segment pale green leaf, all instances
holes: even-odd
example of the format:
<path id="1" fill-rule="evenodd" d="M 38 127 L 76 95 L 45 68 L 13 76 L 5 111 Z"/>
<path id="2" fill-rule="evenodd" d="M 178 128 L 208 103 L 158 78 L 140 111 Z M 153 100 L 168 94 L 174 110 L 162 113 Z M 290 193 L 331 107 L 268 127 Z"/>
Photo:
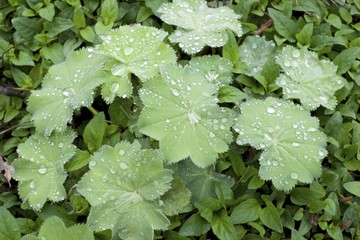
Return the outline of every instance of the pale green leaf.
<path id="1" fill-rule="evenodd" d="M 93 240 L 94 238 L 93 232 L 87 225 L 79 224 L 73 225 L 67 228 L 64 223 L 58 216 L 53 216 L 46 219 L 40 228 L 39 232 L 38 237 L 33 236 L 29 235 L 21 239 L 24 240 L 33 240 L 37 239 L 40 240 L 44 239 L 59 240 L 71 239 L 82 240 Z"/>
<path id="2" fill-rule="evenodd" d="M 232 64 L 229 59 L 223 58 L 219 57 L 221 56 L 215 55 L 207 55 L 200 57 L 193 57 L 189 63 L 190 69 L 198 72 L 202 74 L 209 82 L 217 85 L 220 87 L 228 85 L 232 82 Z"/>
<path id="3" fill-rule="evenodd" d="M 285 46 L 282 50 L 276 57 L 276 61 L 281 67 L 284 73 L 279 76 L 276 80 L 276 83 L 283 88 L 284 98 L 299 99 L 302 105 L 309 110 L 313 110 L 317 108 L 321 105 L 330 109 L 334 109 L 337 103 L 335 96 L 334 97 L 335 92 L 344 86 L 344 81 L 337 73 L 337 67 L 327 59 L 319 60 L 317 53 L 309 51 L 305 48 L 298 49 L 292 46 Z"/>
<path id="4" fill-rule="evenodd" d="M 231 188 L 234 184 L 234 179 L 229 176 L 223 175 L 215 171 L 214 165 L 205 169 L 198 167 L 188 159 L 178 163 L 174 166 L 174 170 L 176 174 L 182 178 L 184 182 L 186 187 L 191 191 L 192 196 L 191 201 L 193 204 L 199 201 L 203 200 L 207 198 L 217 198 L 215 188 L 216 183 L 221 183 L 226 184 Z"/>
<path id="5" fill-rule="evenodd" d="M 209 8 L 204 0 L 175 0 L 171 3 L 163 3 L 158 10 L 161 19 L 168 24 L 179 26 L 174 33 L 170 35 L 169 40 L 175 43 L 179 43 L 179 47 L 185 52 L 189 54 L 194 54 L 202 50 L 207 45 L 213 47 L 220 47 L 226 44 L 228 40 L 227 29 L 232 30 L 238 36 L 242 36 L 242 27 L 239 20 L 240 16 L 236 14 L 233 10 L 227 7 Z"/>
<path id="6" fill-rule="evenodd" d="M 237 141 L 238 145 L 249 144 L 256 149 L 260 150 L 264 150 L 259 158 L 260 164 L 259 175 L 262 180 L 271 180 L 276 188 L 280 190 L 289 190 L 294 187 L 297 182 L 309 183 L 321 175 L 321 160 L 326 156 L 327 152 L 325 148 L 326 144 L 326 135 L 319 131 L 319 123 L 317 118 L 311 116 L 310 112 L 295 104 L 289 101 L 270 97 L 264 100 L 251 100 L 241 105 L 241 113 L 234 128 L 239 134 Z"/>
<path id="7" fill-rule="evenodd" d="M 139 121 L 140 132 L 160 141 L 160 149 L 164 154 L 165 158 L 170 162 L 177 162 L 189 156 L 195 164 L 201 167 L 205 167 L 215 162 L 217 158 L 218 153 L 224 152 L 228 149 L 228 145 L 232 140 L 232 135 L 229 129 L 233 123 L 233 112 L 226 108 L 220 108 L 217 104 L 218 100 L 215 95 L 218 89 L 217 85 L 212 84 L 199 72 L 192 71 L 187 67 L 180 67 L 176 65 L 169 65 L 161 71 L 161 75 L 145 83 L 140 91 L 140 97 L 144 105 Z"/>
<path id="8" fill-rule="evenodd" d="M 230 216 L 231 220 L 233 224 L 242 224 L 257 220 L 259 217 L 259 213 L 261 209 L 261 207 L 259 203 L 256 199 L 251 198 L 241 203 L 237 206 L 234 209 Z"/>
<path id="9" fill-rule="evenodd" d="M 160 197 L 170 189 L 172 178 L 172 171 L 163 168 L 163 156 L 156 150 L 141 150 L 139 143 L 136 141 L 132 144 L 125 142 L 120 142 L 114 147 L 105 145 L 97 152 L 92 157 L 89 163 L 90 171 L 84 175 L 77 187 L 78 191 L 88 200 L 92 207 L 88 219 L 88 224 L 96 231 L 101 231 L 107 229 L 112 229 L 113 236 L 119 236 L 124 239 L 153 239 L 153 230 L 160 229 L 166 229 L 170 222 L 161 210 Z"/>
<path id="10" fill-rule="evenodd" d="M 65 199 L 66 195 L 66 192 L 63 184 L 67 176 L 64 165 L 75 153 L 75 147 L 72 143 L 75 137 L 75 133 L 67 129 L 63 134 L 55 133 L 48 138 L 37 134 L 33 135 L 24 142 L 18 146 L 19 159 L 16 159 L 13 164 L 15 169 L 14 178 L 19 181 L 19 192 L 20 196 L 24 202 L 29 202 L 29 205 L 34 209 L 39 211 L 47 200 L 57 202 Z"/>
<path id="11" fill-rule="evenodd" d="M 105 102 L 109 104 L 113 102 L 116 96 L 118 96 L 122 98 L 125 98 L 131 96 L 133 88 L 133 87 L 127 75 L 124 75 L 120 76 L 109 76 L 106 83 L 103 84 L 101 90 L 101 95 L 102 95 Z"/>
<path id="12" fill-rule="evenodd" d="M 238 63 L 235 67 L 235 72 L 245 74 L 249 76 L 256 76 L 261 74 L 264 69 L 265 65 L 272 59 L 275 52 L 275 46 L 274 42 L 270 41 L 266 41 L 265 38 L 257 36 L 248 36 L 244 41 L 239 48 L 239 53 L 240 57 Z"/>
<path id="13" fill-rule="evenodd" d="M 103 56 L 93 53 L 93 49 L 89 48 L 74 52 L 69 55 L 65 62 L 52 66 L 49 70 L 42 82 L 42 89 L 38 90 L 34 90 L 29 98 L 27 110 L 32 114 L 32 118 L 38 132 L 45 135 L 50 135 L 53 130 L 64 131 L 67 123 L 71 120 L 72 112 L 82 106 L 90 106 L 93 100 L 93 92 L 95 88 L 103 83 L 106 79 L 101 67 L 106 60 Z"/>
<path id="14" fill-rule="evenodd" d="M 354 181 L 352 182 L 348 182 L 343 185 L 346 190 L 352 194 L 356 195 L 356 196 L 360 197 L 360 182 L 358 181 Z"/>
<path id="15" fill-rule="evenodd" d="M 83 136 L 84 141 L 87 145 L 88 149 L 92 152 L 97 151 L 102 145 L 106 129 L 106 124 L 105 115 L 103 112 L 99 112 L 101 113 L 96 114 L 89 122 L 84 129 Z"/>
<path id="16" fill-rule="evenodd" d="M 199 236 L 209 231 L 210 229 L 210 225 L 205 219 L 201 217 L 199 213 L 195 214 L 194 214 L 186 219 L 181 228 L 179 231 L 180 234 L 184 236 Z"/>

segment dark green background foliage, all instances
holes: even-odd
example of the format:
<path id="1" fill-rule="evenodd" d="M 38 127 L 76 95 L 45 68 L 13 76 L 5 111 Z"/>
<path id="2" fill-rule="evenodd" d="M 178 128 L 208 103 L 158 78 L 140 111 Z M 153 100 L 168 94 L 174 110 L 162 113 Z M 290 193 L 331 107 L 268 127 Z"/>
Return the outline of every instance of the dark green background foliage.
<path id="1" fill-rule="evenodd" d="M 278 46 L 289 45 L 304 47 L 319 54 L 319 59 L 328 58 L 337 66 L 337 73 L 346 79 L 344 87 L 336 92 L 337 105 L 334 111 L 321 107 L 311 113 L 320 120 L 320 128 L 327 136 L 327 156 L 322 162 L 322 176 L 309 184 L 299 184 L 288 192 L 276 190 L 270 181 L 264 181 L 258 176 L 260 151 L 246 145 L 241 147 L 232 142 L 228 151 L 220 154 L 215 166 L 204 169 L 198 167 L 187 161 L 183 161 L 173 167 L 178 176 L 172 184 L 182 189 L 184 184 L 192 194 L 191 202 L 179 214 L 169 217 L 170 223 L 168 230 L 154 232 L 156 239 L 294 239 L 360 239 L 360 147 L 359 105 L 360 101 L 360 0 L 235 0 L 231 1 L 208 1 L 209 6 L 214 7 L 226 5 L 242 16 L 243 37 L 236 37 L 229 31 L 229 42 L 222 48 L 205 48 L 195 56 L 218 54 L 234 63 L 234 83 L 220 89 L 219 96 L 220 104 L 230 108 L 236 106 L 249 95 L 260 97 L 272 96 L 281 97 L 281 92 L 275 82 L 280 70 L 276 66 L 264 73 L 268 77 L 242 75 L 238 48 L 248 35 L 261 35 Z M 33 234 L 39 237 L 28 236 L 23 239 L 67 239 L 78 231 L 83 231 L 91 240 L 92 232 L 83 225 L 72 225 L 85 223 L 90 211 L 90 204 L 76 189 L 76 185 L 89 168 L 91 155 L 103 145 L 114 146 L 122 140 L 133 142 L 136 138 L 144 149 L 158 148 L 158 142 L 139 133 L 135 126 L 142 106 L 138 93 L 141 83 L 133 76 L 134 93 L 131 97 L 124 99 L 117 97 L 109 106 L 102 100 L 100 90 L 95 91 L 95 99 L 91 107 L 76 110 L 69 125 L 77 134 L 73 143 L 77 148 L 74 155 L 64 166 L 68 176 L 65 181 L 66 198 L 58 203 L 47 202 L 41 211 L 34 211 L 27 202 L 22 202 L 18 194 L 18 184 L 13 178 L 14 172 L 13 161 L 18 158 L 17 147 L 36 132 L 30 115 L 26 110 L 28 98 L 32 90 L 40 88 L 42 79 L 52 65 L 63 62 L 71 51 L 101 43 L 101 36 L 111 29 L 124 25 L 137 23 L 162 29 L 170 33 L 174 31 L 174 27 L 162 22 L 156 10 L 165 0 L 131 0 L 125 1 L 101 0 L 0 0 L 0 167 L 0 239 L 16 240 L 27 234 Z M 186 62 L 190 58 L 175 44 L 169 44 L 176 50 L 179 62 Z M 111 230 L 94 232 L 94 239 L 111 239 Z M 47 226 L 52 222 L 60 228 L 52 229 Z M 57 238 L 57 232 L 63 232 L 63 238 Z M 42 223 L 48 218 L 47 224 Z"/>

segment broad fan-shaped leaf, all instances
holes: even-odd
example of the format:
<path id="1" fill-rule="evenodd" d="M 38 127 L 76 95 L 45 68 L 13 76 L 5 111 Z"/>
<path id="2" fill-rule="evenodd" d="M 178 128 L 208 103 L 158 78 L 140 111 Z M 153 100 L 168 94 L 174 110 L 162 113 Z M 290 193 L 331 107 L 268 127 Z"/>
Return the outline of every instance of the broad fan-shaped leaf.
<path id="1" fill-rule="evenodd" d="M 217 85 L 209 83 L 201 73 L 192 71 L 187 67 L 182 67 L 175 65 L 169 65 L 162 70 L 160 75 L 151 80 L 146 82 L 140 90 L 140 97 L 144 105 L 144 107 L 140 115 L 139 122 L 140 132 L 160 141 L 160 149 L 164 154 L 165 158 L 170 162 L 177 162 L 189 156 L 195 164 L 201 167 L 205 167 L 215 162 L 217 158 L 218 153 L 224 152 L 228 149 L 228 145 L 232 140 L 232 135 L 229 129 L 233 123 L 232 111 L 226 108 L 220 108 L 217 104 L 218 99 L 214 96 L 218 89 Z"/>
<path id="2" fill-rule="evenodd" d="M 40 228 L 39 233 L 37 237 L 33 235 L 28 235 L 24 236 L 21 240 L 37 240 L 35 239 L 41 240 L 45 239 L 58 240 L 72 239 L 81 240 L 90 240 L 94 239 L 93 231 L 87 226 L 82 224 L 78 224 L 71 226 L 67 228 L 64 223 L 58 216 L 53 216 L 46 219 Z"/>
<path id="3" fill-rule="evenodd" d="M 93 100 L 93 92 L 95 88 L 103 83 L 106 79 L 106 75 L 102 70 L 102 66 L 108 59 L 104 56 L 93 53 L 91 49 L 82 49 L 82 50 L 71 53 L 66 60 L 66 61 L 51 67 L 42 82 L 42 89 L 33 91 L 29 98 L 27 110 L 32 114 L 32 118 L 38 132 L 47 136 L 50 135 L 53 130 L 64 131 L 67 123 L 71 120 L 71 117 L 74 110 L 82 106 L 90 106 Z"/>
<path id="4" fill-rule="evenodd" d="M 336 73 L 338 67 L 330 61 L 325 59 L 319 60 L 318 55 L 314 52 L 308 51 L 305 47 L 298 49 L 292 46 L 285 46 L 282 50 L 276 57 L 276 61 L 281 67 L 284 72 L 276 79 L 276 83 L 283 88 L 284 98 L 299 99 L 302 105 L 309 110 L 313 110 L 317 108 L 321 105 L 329 109 L 334 109 L 337 103 L 334 95 L 335 91 L 343 87 L 344 83 L 343 79 Z"/>
<path id="5" fill-rule="evenodd" d="M 86 173 L 79 183 L 77 188 L 80 193 L 88 200 L 92 207 L 88 219 L 88 223 L 95 231 L 99 231 L 107 229 L 112 229 L 114 236 L 117 235 L 124 239 L 153 239 L 153 229 L 166 229 L 170 222 L 161 210 L 159 203 L 160 197 L 170 189 L 172 178 L 172 171 L 163 168 L 163 156 L 156 150 L 141 150 L 140 145 L 136 140 L 133 144 L 124 141 L 113 147 L 104 145 L 100 150 L 93 155 L 89 163 L 90 171 Z"/>
<path id="6" fill-rule="evenodd" d="M 18 146 L 19 159 L 16 159 L 13 164 L 15 169 L 14 178 L 19 181 L 19 187 L 18 187 L 20 196 L 24 202 L 28 201 L 30 206 L 36 210 L 41 210 L 47 199 L 51 201 L 56 202 L 63 200 L 66 196 L 66 192 L 63 184 L 67 176 L 64 165 L 75 153 L 75 146 L 71 144 L 75 137 L 75 133 L 67 129 L 63 134 L 58 133 L 54 133 L 48 138 L 35 133 L 23 143 Z"/>
<path id="7" fill-rule="evenodd" d="M 319 124 L 318 119 L 311 116 L 309 111 L 304 109 L 300 106 L 285 100 L 270 97 L 264 100 L 251 100 L 242 104 L 241 109 L 242 114 L 239 117 L 234 128 L 239 134 L 237 141 L 238 145 L 245 144 L 249 144 L 255 148 L 263 151 L 259 159 L 260 163 L 259 176 L 265 180 L 271 180 L 276 188 L 280 190 L 290 190 L 298 182 L 309 183 L 321 175 L 321 160 L 325 157 L 327 153 L 325 149 L 326 143 L 326 135 L 318 130 Z"/>
<path id="8" fill-rule="evenodd" d="M 211 83 L 217 84 L 220 87 L 228 85 L 232 82 L 232 68 L 233 68 L 232 64 L 229 59 L 223 58 L 219 57 L 221 56 L 216 55 L 208 56 L 197 57 L 193 57 L 189 63 L 190 68 L 194 71 L 198 71 L 200 73 Z"/>
<path id="9" fill-rule="evenodd" d="M 209 8 L 204 0 L 175 0 L 171 3 L 163 3 L 158 10 L 161 19 L 168 24 L 179 26 L 174 33 L 170 35 L 169 40 L 175 43 L 179 43 L 179 47 L 185 52 L 189 54 L 194 54 L 202 50 L 207 45 L 213 47 L 220 47 L 225 45 L 228 40 L 228 36 L 225 30 L 229 29 L 235 32 L 237 36 L 242 36 L 242 28 L 239 20 L 240 16 L 236 14 L 233 10 L 227 7 Z"/>
<path id="10" fill-rule="evenodd" d="M 275 46 L 274 42 L 270 41 L 266 41 L 265 38 L 257 36 L 248 36 L 244 41 L 239 48 L 239 52 L 240 58 L 238 63 L 235 67 L 235 72 L 245 74 L 249 76 L 255 76 L 260 75 L 269 61 L 273 61 L 273 56 L 275 52 Z"/>

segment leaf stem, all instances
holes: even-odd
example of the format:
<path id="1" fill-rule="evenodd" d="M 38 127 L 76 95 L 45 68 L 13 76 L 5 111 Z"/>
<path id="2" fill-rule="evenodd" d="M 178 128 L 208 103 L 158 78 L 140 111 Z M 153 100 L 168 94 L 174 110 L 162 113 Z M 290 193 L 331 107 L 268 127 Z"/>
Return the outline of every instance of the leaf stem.
<path id="1" fill-rule="evenodd" d="M 87 107 L 90 112 L 91 110 L 91 112 L 94 116 L 98 114 L 98 111 L 94 108 L 92 106 L 88 106 L 90 107 Z"/>

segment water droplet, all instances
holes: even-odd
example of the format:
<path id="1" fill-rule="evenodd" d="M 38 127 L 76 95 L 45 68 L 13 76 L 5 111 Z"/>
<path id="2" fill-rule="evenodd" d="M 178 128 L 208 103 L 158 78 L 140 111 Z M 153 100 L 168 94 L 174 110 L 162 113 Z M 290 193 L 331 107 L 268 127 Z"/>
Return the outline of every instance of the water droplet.
<path id="1" fill-rule="evenodd" d="M 292 172 L 290 175 L 291 178 L 295 180 L 298 179 L 298 174 L 296 172 Z"/>
<path id="2" fill-rule="evenodd" d="M 296 58 L 298 58 L 300 55 L 300 51 L 298 49 L 294 49 L 292 52 L 292 56 Z"/>
<path id="3" fill-rule="evenodd" d="M 291 62 L 288 60 L 284 60 L 284 65 L 288 67 L 292 66 L 291 65 Z"/>
<path id="4" fill-rule="evenodd" d="M 275 113 L 276 110 L 272 107 L 268 107 L 267 110 L 267 112 L 271 114 Z"/>
<path id="5" fill-rule="evenodd" d="M 89 162 L 89 166 L 92 167 L 94 167 L 96 165 L 96 161 L 92 160 Z"/>
<path id="6" fill-rule="evenodd" d="M 176 89 L 171 89 L 172 94 L 175 96 L 179 96 L 180 94 L 178 90 Z"/>
<path id="7" fill-rule="evenodd" d="M 272 164 L 274 166 L 278 166 L 278 162 L 277 161 L 273 161 Z"/>
<path id="8" fill-rule="evenodd" d="M 45 165 L 41 165 L 38 170 L 39 173 L 41 174 L 45 174 L 47 171 L 47 169 Z"/>
<path id="9" fill-rule="evenodd" d="M 59 142 L 58 145 L 59 148 L 63 148 L 64 147 L 64 143 L 63 142 Z"/>
<path id="10" fill-rule="evenodd" d="M 192 125 L 196 125 L 195 124 L 200 122 L 201 118 L 193 109 L 189 111 L 187 115 L 187 116 L 189 120 Z"/>
<path id="11" fill-rule="evenodd" d="M 127 55 L 127 56 L 131 54 L 133 52 L 133 48 L 129 47 L 125 47 L 124 50 L 125 55 Z"/>
<path id="12" fill-rule="evenodd" d="M 128 168 L 128 165 L 126 163 L 122 162 L 120 164 L 120 168 L 124 170 Z"/>
<path id="13" fill-rule="evenodd" d="M 36 182 L 35 181 L 31 181 L 29 186 L 30 186 L 31 189 L 34 189 L 36 186 Z"/>
<path id="14" fill-rule="evenodd" d="M 215 134 L 212 132 L 210 132 L 209 135 L 212 139 L 213 138 L 215 137 Z"/>
<path id="15" fill-rule="evenodd" d="M 118 153 L 121 157 L 122 156 L 125 154 L 125 151 L 122 149 L 120 149 Z"/>
<path id="16" fill-rule="evenodd" d="M 294 147 L 299 147 L 300 145 L 300 144 L 296 142 L 292 142 L 291 146 L 292 145 Z"/>
<path id="17" fill-rule="evenodd" d="M 111 92 L 114 93 L 119 89 L 120 85 L 117 83 L 115 82 L 111 84 L 110 89 Z"/>
<path id="18" fill-rule="evenodd" d="M 253 43 L 252 46 L 253 49 L 257 48 L 257 44 L 255 43 Z"/>
<path id="19" fill-rule="evenodd" d="M 63 91 L 63 95 L 66 97 L 70 97 L 74 95 L 75 94 L 75 90 L 72 88 L 67 88 Z"/>
<path id="20" fill-rule="evenodd" d="M 326 154 L 321 150 L 319 150 L 319 153 L 318 153 L 320 157 L 322 157 Z"/>

